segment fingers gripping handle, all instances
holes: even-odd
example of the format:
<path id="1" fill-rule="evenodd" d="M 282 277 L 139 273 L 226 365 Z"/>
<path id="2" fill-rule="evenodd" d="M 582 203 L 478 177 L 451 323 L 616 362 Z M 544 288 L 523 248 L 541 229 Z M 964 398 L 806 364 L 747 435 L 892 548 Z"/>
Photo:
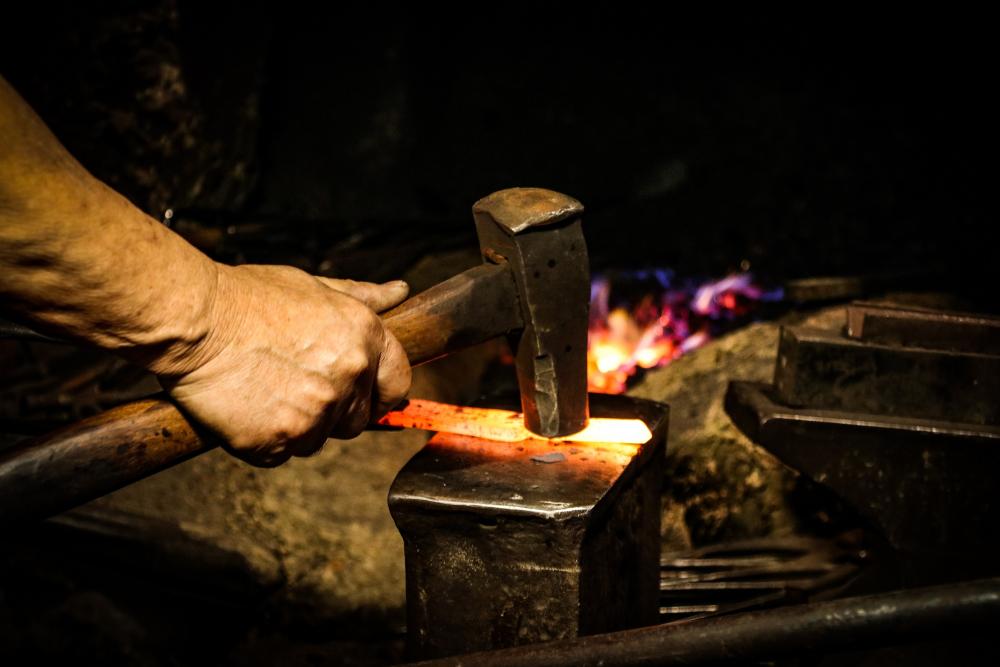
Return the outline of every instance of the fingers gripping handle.
<path id="1" fill-rule="evenodd" d="M 80 505 L 216 447 L 219 442 L 189 419 L 166 398 L 151 398 L 123 405 L 0 453 L 0 525 L 43 518 Z M 487 340 L 520 325 L 513 283 L 505 267 L 486 265 L 469 270 L 401 304 L 382 318 L 387 328 L 399 339 L 413 365 L 420 364 L 466 346 Z"/>

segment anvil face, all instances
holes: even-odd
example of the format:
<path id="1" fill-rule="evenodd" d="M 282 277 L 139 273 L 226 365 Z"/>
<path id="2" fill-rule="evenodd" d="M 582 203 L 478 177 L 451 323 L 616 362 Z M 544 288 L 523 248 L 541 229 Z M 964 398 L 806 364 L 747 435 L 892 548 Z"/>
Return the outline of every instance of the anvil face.
<path id="1" fill-rule="evenodd" d="M 614 630 L 651 623 L 657 619 L 660 502 L 667 419 L 666 405 L 618 396 L 592 395 L 592 416 L 642 418 L 654 435 L 643 445 L 554 443 L 538 440 L 509 443 L 438 433 L 399 473 L 389 493 L 389 507 L 405 542 L 409 641 L 413 657 L 434 657 Z"/>

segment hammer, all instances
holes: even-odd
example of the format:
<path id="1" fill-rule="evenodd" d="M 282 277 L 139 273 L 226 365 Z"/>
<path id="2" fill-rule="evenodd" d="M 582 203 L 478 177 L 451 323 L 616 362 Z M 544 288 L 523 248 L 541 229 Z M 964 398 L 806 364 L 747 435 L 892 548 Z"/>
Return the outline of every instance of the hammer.
<path id="1" fill-rule="evenodd" d="M 383 315 L 383 323 L 402 345 L 412 366 L 505 334 L 514 349 L 525 427 L 540 436 L 553 437 L 577 432 L 587 425 L 586 356 L 589 291 L 589 265 L 581 224 L 582 204 L 566 195 L 539 188 L 511 188 L 494 193 L 474 203 L 473 214 L 484 263 L 420 293 Z M 214 448 L 219 442 L 187 417 L 166 398 L 150 398 L 120 406 L 0 453 L 0 523 L 42 518 L 76 506 Z"/>

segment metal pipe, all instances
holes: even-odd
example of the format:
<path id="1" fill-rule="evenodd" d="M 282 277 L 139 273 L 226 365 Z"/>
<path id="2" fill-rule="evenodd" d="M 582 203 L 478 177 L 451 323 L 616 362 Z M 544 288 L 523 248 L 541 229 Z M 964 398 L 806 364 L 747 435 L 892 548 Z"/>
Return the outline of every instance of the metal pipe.
<path id="1" fill-rule="evenodd" d="M 413 664 L 423 667 L 486 667 L 513 665 L 524 667 L 683 665 L 778 658 L 824 651 L 856 649 L 938 639 L 949 636 L 974 634 L 990 627 L 994 631 L 1000 621 L 1000 577 L 956 584 L 916 589 L 681 622 L 461 656 Z"/>

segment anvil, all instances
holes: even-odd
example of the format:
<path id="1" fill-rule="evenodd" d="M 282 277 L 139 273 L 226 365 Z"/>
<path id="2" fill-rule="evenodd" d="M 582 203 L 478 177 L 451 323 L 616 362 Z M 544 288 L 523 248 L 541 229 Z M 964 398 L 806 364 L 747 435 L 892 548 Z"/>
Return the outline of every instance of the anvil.
<path id="1" fill-rule="evenodd" d="M 409 649 L 414 658 L 437 657 L 635 627 L 657 621 L 658 606 L 660 501 L 667 423 L 667 405 L 622 396 L 590 395 L 591 414 L 596 417 L 641 418 L 653 434 L 644 444 L 600 443 L 583 444 L 534 439 L 510 443 L 444 433 L 435 434 L 398 474 L 389 492 L 389 508 L 405 543 Z"/>

